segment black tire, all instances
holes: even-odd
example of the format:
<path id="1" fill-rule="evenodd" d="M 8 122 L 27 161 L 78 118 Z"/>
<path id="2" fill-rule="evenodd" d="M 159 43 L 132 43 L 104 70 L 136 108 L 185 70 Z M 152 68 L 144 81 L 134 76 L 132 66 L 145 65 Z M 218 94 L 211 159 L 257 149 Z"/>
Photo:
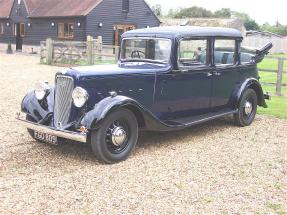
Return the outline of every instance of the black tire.
<path id="1" fill-rule="evenodd" d="M 249 88 L 244 91 L 239 103 L 238 109 L 238 113 L 234 115 L 235 121 L 237 125 L 242 127 L 249 126 L 253 121 L 256 115 L 257 111 L 258 100 L 256 92 L 252 89 Z M 250 106 L 251 103 L 251 108 Z"/>
<path id="2" fill-rule="evenodd" d="M 130 154 L 134 149 L 137 143 L 138 137 L 138 125 L 137 120 L 133 113 L 126 109 L 119 109 L 119 110 L 112 112 L 104 121 L 99 129 L 91 133 L 91 143 L 92 149 L 96 157 L 100 162 L 110 164 L 116 163 L 125 160 Z M 115 138 L 116 131 L 120 132 L 119 137 L 123 137 L 120 140 Z"/>

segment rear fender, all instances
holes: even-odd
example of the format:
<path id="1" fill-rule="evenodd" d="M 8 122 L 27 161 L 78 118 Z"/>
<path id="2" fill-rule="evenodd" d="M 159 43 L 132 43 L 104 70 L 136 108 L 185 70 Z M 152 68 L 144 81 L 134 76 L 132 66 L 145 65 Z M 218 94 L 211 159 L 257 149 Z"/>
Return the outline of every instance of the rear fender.
<path id="1" fill-rule="evenodd" d="M 259 82 L 259 81 L 254 78 L 248 78 L 250 79 L 246 79 L 241 85 L 239 89 L 236 94 L 236 104 L 238 108 L 239 103 L 244 91 L 248 88 L 250 88 L 254 90 L 256 92 L 258 100 L 258 105 L 262 107 L 267 108 L 268 107 L 266 103 L 264 98 L 264 94 L 260 83 Z"/>

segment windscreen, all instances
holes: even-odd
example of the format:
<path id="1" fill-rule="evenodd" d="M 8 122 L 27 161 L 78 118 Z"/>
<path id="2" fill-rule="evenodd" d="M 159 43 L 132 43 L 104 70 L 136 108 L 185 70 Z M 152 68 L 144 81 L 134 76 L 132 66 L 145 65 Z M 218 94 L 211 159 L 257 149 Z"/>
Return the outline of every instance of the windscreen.
<path id="1" fill-rule="evenodd" d="M 171 48 L 171 41 L 167 39 L 153 38 L 125 38 L 122 43 L 121 56 L 121 60 L 124 61 L 150 61 L 164 63 L 168 63 L 170 58 Z"/>

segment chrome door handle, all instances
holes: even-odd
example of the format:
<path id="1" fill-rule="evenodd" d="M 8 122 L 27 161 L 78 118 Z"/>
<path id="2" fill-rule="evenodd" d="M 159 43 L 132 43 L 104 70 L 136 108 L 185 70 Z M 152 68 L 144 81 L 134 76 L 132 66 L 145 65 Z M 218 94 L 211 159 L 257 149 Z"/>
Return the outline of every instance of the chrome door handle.
<path id="1" fill-rule="evenodd" d="M 209 77 L 213 75 L 211 72 L 208 72 L 207 75 L 207 77 Z"/>
<path id="2" fill-rule="evenodd" d="M 216 76 L 221 76 L 221 73 L 219 72 L 214 72 L 213 74 Z"/>

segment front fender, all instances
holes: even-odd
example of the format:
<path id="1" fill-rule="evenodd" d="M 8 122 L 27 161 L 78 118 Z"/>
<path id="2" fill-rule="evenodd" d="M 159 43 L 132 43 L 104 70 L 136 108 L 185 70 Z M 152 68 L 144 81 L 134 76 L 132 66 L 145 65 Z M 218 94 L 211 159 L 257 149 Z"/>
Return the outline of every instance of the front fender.
<path id="1" fill-rule="evenodd" d="M 250 79 L 246 79 L 241 85 L 239 89 L 236 93 L 236 104 L 238 105 L 242 96 L 244 91 L 248 88 L 254 89 L 257 95 L 258 101 L 258 105 L 262 107 L 267 108 L 268 107 L 265 101 L 264 96 L 264 94 L 261 85 L 257 79 L 253 78 L 248 78 Z"/>
<path id="2" fill-rule="evenodd" d="M 46 96 L 48 108 L 45 110 L 41 105 L 35 96 L 35 95 L 34 91 L 32 91 L 28 92 L 22 101 L 21 106 L 21 111 L 29 115 L 35 119 L 38 122 L 44 119 L 53 112 L 54 102 L 54 90 L 55 89 L 51 88 L 49 93 L 47 97 Z"/>
<path id="3" fill-rule="evenodd" d="M 179 129 L 183 127 L 179 125 L 168 125 L 161 121 L 149 111 L 136 101 L 128 97 L 124 96 L 116 96 L 114 97 L 108 97 L 104 99 L 95 105 L 94 109 L 89 112 L 85 115 L 81 121 L 81 125 L 85 126 L 88 130 L 96 130 L 100 128 L 101 124 L 108 114 L 115 110 L 119 108 L 126 108 L 132 110 L 134 113 L 135 109 L 141 116 L 145 122 L 145 129 L 150 130 L 165 131 Z"/>

